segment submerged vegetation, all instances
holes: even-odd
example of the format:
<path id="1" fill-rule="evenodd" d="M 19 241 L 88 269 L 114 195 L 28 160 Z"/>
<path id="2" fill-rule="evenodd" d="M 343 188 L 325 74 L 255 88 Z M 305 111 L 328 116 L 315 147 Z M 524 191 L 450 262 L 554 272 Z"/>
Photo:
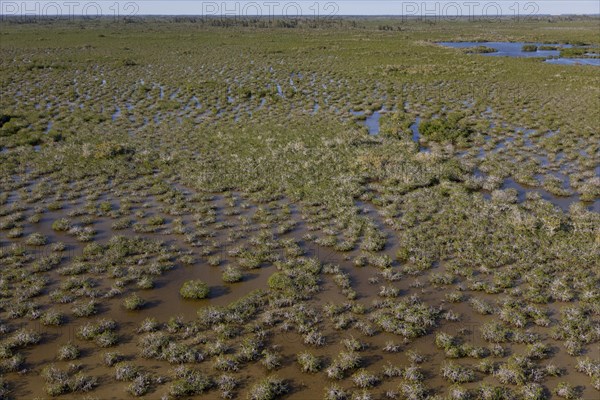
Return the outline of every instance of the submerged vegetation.
<path id="1" fill-rule="evenodd" d="M 8 19 L 1 27 L 0 181 L 0 398 L 40 398 L 45 396 L 183 398 L 460 399 L 519 399 L 596 398 L 600 389 L 600 256 L 600 180 L 597 111 L 599 78 L 596 66 L 552 65 L 541 60 L 465 55 L 493 51 L 483 46 L 457 51 L 437 45 L 440 41 L 503 41 L 576 45 L 560 49 L 562 55 L 596 57 L 598 18 L 582 17 L 485 21 L 428 21 L 389 19 L 262 20 L 151 18 L 23 23 Z"/>

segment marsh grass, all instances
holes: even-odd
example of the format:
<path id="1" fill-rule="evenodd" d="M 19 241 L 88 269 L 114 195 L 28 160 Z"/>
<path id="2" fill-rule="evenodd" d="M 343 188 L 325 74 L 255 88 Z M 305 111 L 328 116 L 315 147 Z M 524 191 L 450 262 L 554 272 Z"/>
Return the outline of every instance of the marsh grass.
<path id="1" fill-rule="evenodd" d="M 200 280 L 194 280 L 192 281 L 188 281 L 184 283 L 180 290 L 180 294 L 183 298 L 190 299 L 202 299 L 206 298 L 209 294 L 210 290 L 206 283 Z"/>
<path id="2" fill-rule="evenodd" d="M 40 375 L 14 373 L 43 366 L 31 362 L 40 342 L 52 348 L 51 357 L 70 359 L 77 351 L 53 337 L 29 328 L 39 323 L 72 328 L 76 316 L 78 339 L 115 349 L 101 358 L 115 373 L 99 380 L 98 396 L 232 397 L 275 398 L 291 391 L 302 397 L 305 389 L 287 366 L 294 357 L 301 371 L 337 383 L 325 389 L 324 398 L 535 398 L 582 395 L 556 381 L 573 377 L 600 387 L 596 363 L 589 350 L 598 343 L 597 251 L 599 218 L 588 203 L 569 202 L 598 200 L 595 118 L 597 77 L 594 68 L 547 65 L 519 59 L 470 56 L 432 44 L 437 40 L 595 41 L 596 18 L 550 18 L 542 20 L 487 22 L 436 22 L 353 19 L 330 21 L 199 20 L 117 24 L 108 22 L 17 24 L 7 20 L 0 51 L 10 63 L 4 66 L 0 137 L 0 347 L 1 391 L 23 398 L 20 382 L 43 389 Z M 53 366 L 46 374 L 51 393 L 81 392 L 95 386 L 95 381 L 75 365 L 64 371 Z M 180 318 L 170 312 L 181 305 L 164 291 L 182 277 L 181 297 L 210 298 L 191 316 L 186 301 Z M 452 329 L 469 319 L 479 323 L 483 344 L 470 343 L 467 332 Z M 360 122 L 382 109 L 379 135 L 370 136 Z M 136 310 L 134 325 L 124 322 L 126 307 Z M 262 381 L 255 369 L 282 374 Z M 386 364 L 393 357 L 407 358 L 411 365 Z M 293 355 L 283 342 L 283 337 L 294 337 Z M 140 297 L 162 300 L 144 308 Z M 448 359 L 441 369 L 430 364 L 441 359 Z M 77 79 L 62 86 L 65 75 Z"/>

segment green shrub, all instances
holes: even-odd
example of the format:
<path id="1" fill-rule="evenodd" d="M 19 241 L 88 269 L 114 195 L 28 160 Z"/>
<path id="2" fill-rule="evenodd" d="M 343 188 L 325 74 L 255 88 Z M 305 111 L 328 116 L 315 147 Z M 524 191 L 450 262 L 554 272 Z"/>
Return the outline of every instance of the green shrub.
<path id="1" fill-rule="evenodd" d="M 136 294 L 134 293 L 124 299 L 123 304 L 126 309 L 131 311 L 140 309 L 144 306 L 146 302 Z"/>
<path id="2" fill-rule="evenodd" d="M 472 129 L 464 117 L 462 113 L 455 112 L 449 114 L 444 118 L 439 118 L 428 120 L 421 122 L 420 129 L 421 134 L 428 139 L 438 142 L 455 142 L 461 138 L 466 138 L 470 136 L 472 132 Z"/>
<path id="3" fill-rule="evenodd" d="M 190 299 L 203 299 L 209 296 L 210 289 L 206 283 L 200 280 L 189 280 L 191 281 L 186 281 L 183 285 L 180 290 L 180 294 L 183 298 Z"/>
<path id="4" fill-rule="evenodd" d="M 271 290 L 282 291 L 289 290 L 287 289 L 293 288 L 293 284 L 292 280 L 289 276 L 284 273 L 280 272 L 275 272 L 269 277 L 268 281 L 268 285 Z"/>
<path id="5" fill-rule="evenodd" d="M 308 373 L 314 373 L 318 372 L 321 368 L 321 363 L 320 358 L 316 356 L 307 351 L 305 351 L 297 354 L 297 361 L 300 366 L 301 370 Z"/>
<path id="6" fill-rule="evenodd" d="M 56 231 L 60 231 L 60 232 L 69 230 L 71 226 L 71 222 L 66 218 L 56 219 L 52 224 L 52 229 Z"/>
<path id="7" fill-rule="evenodd" d="M 28 245 L 35 246 L 42 246 L 46 244 L 48 240 L 46 236 L 40 233 L 35 232 L 35 233 L 30 234 L 27 238 L 26 242 Z"/>
<path id="8" fill-rule="evenodd" d="M 481 45 L 479 46 L 469 47 L 464 49 L 464 51 L 468 54 L 484 54 L 497 52 L 497 50 L 493 48 Z"/>
<path id="9" fill-rule="evenodd" d="M 65 320 L 65 318 L 63 314 L 59 312 L 52 310 L 48 311 L 42 315 L 41 320 L 42 324 L 46 326 L 57 326 L 62 325 Z"/>
<path id="10" fill-rule="evenodd" d="M 222 277 L 223 281 L 229 283 L 233 283 L 241 281 L 243 277 L 243 274 L 239 268 L 228 266 L 223 273 Z"/>
<path id="11" fill-rule="evenodd" d="M 58 360 L 64 361 L 67 360 L 74 360 L 78 358 L 80 354 L 80 352 L 79 348 L 75 345 L 69 342 L 65 345 L 61 346 L 58 351 L 58 357 L 57 355 Z"/>
<path id="12" fill-rule="evenodd" d="M 284 394 L 288 392 L 289 389 L 286 383 L 282 380 L 276 377 L 269 377 L 257 383 L 250 389 L 249 398 L 251 400 L 273 400 Z"/>

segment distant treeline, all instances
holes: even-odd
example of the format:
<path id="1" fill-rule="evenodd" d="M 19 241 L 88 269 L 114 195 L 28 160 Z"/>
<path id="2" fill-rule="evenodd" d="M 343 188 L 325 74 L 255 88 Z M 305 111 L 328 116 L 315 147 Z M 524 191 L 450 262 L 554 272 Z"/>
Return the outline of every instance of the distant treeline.
<path id="1" fill-rule="evenodd" d="M 96 16 L 92 17 L 76 16 L 66 16 L 0 15 L 0 19 L 3 23 L 12 24 L 49 24 L 57 22 L 84 23 L 88 24 L 93 22 L 104 23 L 110 22 L 132 24 L 163 23 L 186 23 L 197 24 L 201 26 L 220 27 L 284 28 L 321 29 L 342 28 L 375 29 L 385 31 L 393 31 L 402 30 L 402 24 L 416 22 L 434 23 L 448 21 L 444 17 L 436 16 L 303 16 L 299 17 L 291 16 L 221 16 L 217 15 L 205 16 L 157 16 L 143 15 L 130 17 L 118 16 Z M 600 15 L 577 15 L 561 16 L 539 15 L 534 17 L 518 17 L 521 22 L 528 20 L 551 22 L 593 20 L 600 20 Z M 494 22 L 499 23 L 514 20 L 512 16 L 488 18 L 484 16 L 453 17 L 451 22 L 461 23 L 470 22 Z"/>

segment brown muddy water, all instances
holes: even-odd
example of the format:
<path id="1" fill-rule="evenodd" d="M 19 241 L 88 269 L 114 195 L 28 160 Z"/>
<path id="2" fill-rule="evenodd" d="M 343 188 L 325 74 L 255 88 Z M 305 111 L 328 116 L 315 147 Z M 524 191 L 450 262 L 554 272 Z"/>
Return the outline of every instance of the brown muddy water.
<path id="1" fill-rule="evenodd" d="M 14 329 L 26 327 L 40 333 L 43 337 L 39 344 L 20 350 L 26 361 L 21 371 L 5 374 L 11 385 L 11 396 L 17 399 L 47 398 L 40 370 L 51 363 L 65 370 L 72 362 L 80 364 L 83 372 L 98 379 L 99 386 L 88 394 L 90 398 L 119 399 L 130 397 L 126 391 L 129 382 L 119 382 L 114 379 L 114 368 L 103 365 L 100 355 L 106 351 L 117 351 L 130 361 L 156 376 L 168 376 L 175 366 L 166 362 L 140 358 L 137 329 L 145 318 L 154 316 L 161 324 L 178 315 L 185 322 L 195 321 L 198 310 L 210 306 L 224 306 L 258 289 L 268 289 L 267 279 L 277 270 L 272 264 L 244 271 L 244 278 L 241 282 L 229 284 L 223 282 L 221 275 L 224 268 L 237 262 L 227 252 L 238 246 L 253 247 L 248 238 L 262 227 L 276 233 L 278 222 L 259 225 L 251 219 L 266 205 L 254 203 L 236 192 L 232 207 L 224 196 L 216 195 L 208 202 L 214 211 L 214 220 L 207 225 L 213 236 L 208 240 L 219 244 L 211 254 L 221 256 L 221 265 L 212 266 L 198 253 L 201 248 L 193 247 L 180 235 L 168 231 L 175 217 L 164 212 L 163 204 L 151 195 L 142 196 L 131 208 L 132 213 L 143 212 L 146 216 L 163 216 L 166 222 L 155 233 L 139 233 L 130 228 L 116 231 L 111 226 L 114 220 L 106 216 L 95 217 L 92 225 L 96 232 L 94 242 L 107 243 L 113 235 L 138 236 L 151 240 L 160 240 L 176 254 L 186 254 L 191 251 L 194 260 L 189 266 L 175 261 L 172 269 L 157 277 L 154 289 L 144 290 L 125 288 L 123 293 L 112 298 L 98 298 L 99 312 L 95 317 L 74 319 L 70 314 L 71 304 L 53 305 L 54 310 L 64 311 L 69 316 L 65 324 L 59 327 L 44 326 L 37 320 L 19 318 L 8 321 L 2 316 L 1 321 Z M 357 321 L 369 324 L 369 312 L 380 299 L 378 293 L 382 285 L 397 287 L 401 300 L 415 294 L 428 305 L 452 311 L 461 317 L 458 321 L 439 319 L 437 327 L 418 339 L 404 340 L 400 336 L 376 330 L 372 336 L 366 335 L 354 325 L 336 330 L 325 315 L 319 327 L 326 340 L 323 347 L 308 347 L 296 330 L 286 331 L 274 328 L 268 335 L 268 348 L 275 349 L 281 356 L 281 366 L 271 373 L 257 362 L 248 363 L 232 374 L 240 379 L 240 387 L 236 390 L 237 398 L 246 398 L 250 387 L 263 377 L 274 374 L 286 380 L 291 391 L 284 398 L 303 400 L 323 398 L 324 389 L 334 383 L 351 391 L 359 391 L 351 380 L 351 371 L 340 381 L 328 379 L 324 373 L 310 374 L 301 373 L 296 362 L 296 354 L 307 349 L 322 359 L 323 366 L 327 368 L 343 349 L 342 339 L 355 338 L 364 343 L 364 349 L 359 351 L 362 367 L 377 375 L 381 381 L 369 391 L 376 398 L 384 398 L 387 391 L 396 391 L 403 379 L 383 376 L 383 368 L 389 364 L 404 368 L 410 365 L 409 350 L 421 354 L 425 361 L 420 366 L 430 393 L 444 394 L 450 384 L 441 377 L 440 369 L 446 359 L 443 352 L 435 347 L 435 332 L 444 332 L 456 335 L 464 342 L 476 346 L 491 346 L 481 336 L 479 329 L 483 323 L 495 320 L 494 315 L 479 315 L 467 302 L 447 303 L 445 296 L 451 290 L 456 290 L 458 283 L 447 286 L 437 286 L 429 282 L 430 275 L 445 271 L 443 262 L 418 277 L 405 275 L 393 282 L 385 281 L 376 267 L 356 267 L 352 261 L 362 253 L 359 249 L 342 253 L 304 239 L 310 231 L 300 210 L 285 200 L 269 203 L 268 208 L 276 212 L 288 206 L 290 210 L 289 219 L 296 223 L 294 230 L 277 236 L 283 239 L 292 237 L 300 244 L 306 256 L 315 257 L 324 264 L 333 264 L 349 276 L 353 288 L 357 294 L 355 302 L 364 306 L 367 311 L 364 315 L 352 315 Z M 42 294 L 34 299 L 43 312 L 51 303 L 49 293 L 58 288 L 64 278 L 57 271 L 82 254 L 85 243 L 78 242 L 72 236 L 52 229 L 52 222 L 85 205 L 86 199 L 76 198 L 59 210 L 46 212 L 37 224 L 25 223 L 22 238 L 8 238 L 5 231 L 1 231 L 0 242 L 3 250 L 14 243 L 23 245 L 37 258 L 49 253 L 49 245 L 38 247 L 25 245 L 25 237 L 36 231 L 47 236 L 49 244 L 61 241 L 68 245 L 59 267 L 45 273 L 49 281 Z M 547 360 L 565 369 L 566 375 L 543 380 L 544 387 L 552 388 L 562 380 L 580 388 L 584 399 L 597 398 L 588 378 L 574 369 L 576 359 L 568 355 L 561 344 L 549 338 L 549 328 L 534 326 L 531 330 L 540 334 L 551 347 L 553 355 Z M 107 349 L 101 349 L 77 336 L 78 327 L 101 317 L 114 319 L 117 323 L 118 345 Z M 350 302 L 329 274 L 321 274 L 320 291 L 305 304 L 318 310 L 328 303 L 341 304 Z M 362 202 L 357 204 L 363 215 L 372 220 L 386 234 L 386 244 L 382 253 L 394 259 L 398 244 L 393 231 L 386 226 L 374 205 Z M 184 282 L 191 279 L 203 279 L 211 288 L 210 299 L 193 301 L 180 298 L 179 289 Z M 70 342 L 78 344 L 82 354 L 76 361 L 57 361 L 56 356 L 58 347 Z M 138 293 L 147 303 L 140 311 L 126 311 L 122 305 L 123 297 L 132 292 Z M 505 361 L 509 355 L 522 353 L 526 346 L 519 344 L 504 344 L 505 356 L 488 358 L 496 363 Z M 483 382 L 499 385 L 494 377 L 477 372 L 477 382 L 465 384 L 464 388 L 475 389 Z M 144 398 L 159 399 L 166 393 L 167 385 L 155 385 Z M 192 231 L 199 229 L 194 223 L 194 215 L 184 213 L 181 217 L 185 227 Z M 209 374 L 216 375 L 208 359 L 193 366 Z M 120 199 L 113 193 L 100 195 L 97 201 L 109 201 L 116 205 Z M 399 353 L 387 353 L 383 349 L 390 340 L 399 346 Z M 597 347 L 589 346 L 584 354 L 596 360 L 600 355 Z M 96 277 L 100 291 L 111 288 L 111 282 Z M 25 194 L 22 190 L 10 194 L 8 203 L 14 203 Z M 498 296 L 478 293 L 477 297 L 494 304 Z M 214 389 L 196 398 L 219 398 L 219 392 Z M 559 305 L 550 304 L 552 320 L 557 318 Z M 460 364 L 476 364 L 472 358 L 454 360 Z M 85 398 L 81 393 L 61 396 L 68 399 Z M 463 290 L 465 297 L 473 296 L 469 290 Z M 34 212 L 29 209 L 23 212 L 28 217 Z M 393 261 L 392 269 L 397 270 L 397 262 Z M 247 235 L 232 236 L 237 231 Z M 188 198 L 193 191 L 186 190 Z M 251 223 L 243 224 L 244 218 Z"/>

